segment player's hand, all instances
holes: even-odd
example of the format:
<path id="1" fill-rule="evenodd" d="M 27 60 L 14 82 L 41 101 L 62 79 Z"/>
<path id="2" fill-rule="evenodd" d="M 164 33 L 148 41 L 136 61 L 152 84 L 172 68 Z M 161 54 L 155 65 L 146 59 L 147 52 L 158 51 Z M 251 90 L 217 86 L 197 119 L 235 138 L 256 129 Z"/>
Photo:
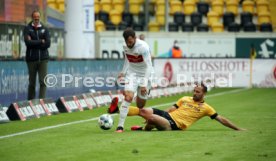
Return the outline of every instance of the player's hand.
<path id="1" fill-rule="evenodd" d="M 42 41 L 43 45 L 45 42 L 45 40 L 43 38 Z"/>
<path id="2" fill-rule="evenodd" d="M 119 73 L 118 76 L 117 83 L 121 85 L 125 85 L 126 81 L 125 83 L 124 74 L 123 73 Z"/>
<path id="3" fill-rule="evenodd" d="M 243 128 L 239 128 L 238 131 L 247 131 L 247 129 Z"/>
<path id="4" fill-rule="evenodd" d="M 146 87 L 141 87 L 140 89 L 142 97 L 143 96 L 147 95 L 147 88 Z"/>
<path id="5" fill-rule="evenodd" d="M 118 79 L 120 79 L 124 77 L 124 74 L 123 73 L 119 73 L 118 75 Z"/>

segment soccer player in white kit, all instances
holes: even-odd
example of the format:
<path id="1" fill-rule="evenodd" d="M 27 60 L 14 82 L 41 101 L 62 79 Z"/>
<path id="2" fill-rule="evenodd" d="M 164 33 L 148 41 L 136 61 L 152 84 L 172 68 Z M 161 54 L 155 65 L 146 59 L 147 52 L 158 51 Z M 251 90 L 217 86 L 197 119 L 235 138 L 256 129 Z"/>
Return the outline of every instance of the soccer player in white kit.
<path id="1" fill-rule="evenodd" d="M 125 58 L 125 62 L 122 70 L 118 76 L 118 80 L 124 80 L 125 84 L 124 91 L 124 95 L 125 97 L 121 104 L 119 109 L 120 113 L 119 122 L 117 127 L 116 132 L 123 132 L 124 128 L 124 123 L 128 113 L 128 108 L 132 101 L 135 94 L 137 94 L 136 101 L 137 107 L 142 108 L 144 107 L 151 87 L 150 78 L 152 76 L 153 70 L 151 59 L 150 48 L 146 42 L 136 38 L 135 31 L 130 28 L 128 28 L 123 32 L 123 36 L 125 41 L 125 45 L 123 46 Z"/>

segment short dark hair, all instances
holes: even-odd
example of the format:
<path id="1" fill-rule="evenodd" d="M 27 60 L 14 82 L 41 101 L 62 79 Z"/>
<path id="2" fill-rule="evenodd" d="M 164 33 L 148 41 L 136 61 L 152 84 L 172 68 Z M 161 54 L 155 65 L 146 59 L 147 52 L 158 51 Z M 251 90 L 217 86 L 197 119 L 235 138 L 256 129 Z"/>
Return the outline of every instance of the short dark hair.
<path id="1" fill-rule="evenodd" d="M 128 37 L 132 36 L 130 37 L 135 37 L 135 32 L 132 28 L 128 28 L 124 30 L 123 35 L 124 39 L 127 40 L 128 38 Z"/>
<path id="2" fill-rule="evenodd" d="M 41 13 L 37 10 L 34 10 L 31 15 L 32 18 L 34 13 L 39 13 L 39 14 Z"/>
<path id="3" fill-rule="evenodd" d="M 204 93 L 207 93 L 208 89 L 206 85 L 202 82 L 201 83 L 197 83 L 196 86 L 201 87 L 202 87 Z"/>

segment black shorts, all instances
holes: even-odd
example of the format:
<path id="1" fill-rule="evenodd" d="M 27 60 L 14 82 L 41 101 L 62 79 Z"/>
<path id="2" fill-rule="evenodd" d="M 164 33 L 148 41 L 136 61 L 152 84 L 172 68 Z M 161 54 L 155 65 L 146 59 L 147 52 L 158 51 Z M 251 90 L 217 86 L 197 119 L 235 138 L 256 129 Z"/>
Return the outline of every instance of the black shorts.
<path id="1" fill-rule="evenodd" d="M 155 114 L 164 118 L 168 120 L 173 131 L 174 130 L 182 130 L 178 128 L 175 122 L 171 117 L 168 112 L 153 108 L 153 114 Z"/>

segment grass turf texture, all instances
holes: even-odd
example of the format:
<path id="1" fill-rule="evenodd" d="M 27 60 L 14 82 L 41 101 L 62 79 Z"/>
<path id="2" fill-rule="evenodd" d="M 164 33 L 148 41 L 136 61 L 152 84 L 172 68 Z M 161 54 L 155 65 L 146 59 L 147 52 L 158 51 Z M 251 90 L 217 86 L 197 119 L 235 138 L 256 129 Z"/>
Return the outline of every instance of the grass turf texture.
<path id="1" fill-rule="evenodd" d="M 216 121 L 206 117 L 200 120 L 193 125 L 186 131 L 169 131 L 161 132 L 157 131 L 147 132 L 129 131 L 131 125 L 142 125 L 143 120 L 139 117 L 128 117 L 126 121 L 126 132 L 118 134 L 114 132 L 118 121 L 118 115 L 114 116 L 115 123 L 113 128 L 107 131 L 101 130 L 98 126 L 96 121 L 89 121 L 22 135 L 0 139 L 0 161 L 47 161 L 51 160 L 60 161 L 89 161 L 93 160 L 98 161 L 110 160 L 119 161 L 128 161 L 145 160 L 149 161 L 162 160 L 178 161 L 187 160 L 200 160 L 213 161 L 217 160 L 230 161 L 239 161 L 243 160 L 250 161 L 269 160 L 273 161 L 276 160 L 275 148 L 276 146 L 276 128 L 275 124 L 276 118 L 275 97 L 276 93 L 276 89 L 248 89 L 233 93 L 226 93 L 236 89 L 215 89 L 207 94 L 206 102 L 214 107 L 218 113 L 228 118 L 238 126 L 248 129 L 247 131 L 238 132 L 225 127 Z M 97 117 L 101 114 L 105 113 L 107 108 L 105 107 L 82 112 L 69 113 L 65 113 L 49 117 L 43 117 L 39 119 L 28 120 L 24 122 L 20 121 L 15 121 L 5 124 L 0 124 L 0 136 L 2 136 L 34 129 Z M 178 96 L 165 97 L 148 101 L 147 106 L 153 106 L 175 101 L 183 95 L 176 95 Z M 223 95 L 213 95 L 220 92 Z M 168 106 L 159 108 L 164 109 Z"/>

